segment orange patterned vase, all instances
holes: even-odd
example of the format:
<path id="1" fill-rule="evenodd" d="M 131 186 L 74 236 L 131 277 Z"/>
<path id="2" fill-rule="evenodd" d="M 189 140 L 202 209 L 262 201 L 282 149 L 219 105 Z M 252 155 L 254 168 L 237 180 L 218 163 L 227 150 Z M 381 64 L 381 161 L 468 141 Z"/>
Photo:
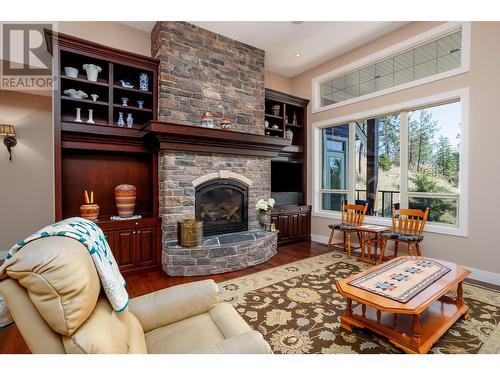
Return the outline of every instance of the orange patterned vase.
<path id="1" fill-rule="evenodd" d="M 82 204 L 80 207 L 80 216 L 83 218 L 90 220 L 97 220 L 99 213 L 99 205 L 91 203 L 89 204 Z"/>
<path id="2" fill-rule="evenodd" d="M 115 187 L 115 195 L 117 208 L 119 217 L 126 218 L 133 216 L 135 206 L 136 198 L 136 186 L 127 184 L 123 184 Z"/>

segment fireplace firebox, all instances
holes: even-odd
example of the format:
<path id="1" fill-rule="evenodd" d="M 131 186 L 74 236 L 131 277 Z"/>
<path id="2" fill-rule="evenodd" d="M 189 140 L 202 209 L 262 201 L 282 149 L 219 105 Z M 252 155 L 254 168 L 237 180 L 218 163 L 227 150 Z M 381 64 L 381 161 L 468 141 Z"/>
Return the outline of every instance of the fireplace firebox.
<path id="1" fill-rule="evenodd" d="M 248 230 L 248 186 L 240 182 L 229 179 L 218 179 L 206 182 L 196 187 L 195 194 L 195 215 L 197 219 L 203 221 L 203 225 L 204 235 L 211 235 L 242 231 Z"/>

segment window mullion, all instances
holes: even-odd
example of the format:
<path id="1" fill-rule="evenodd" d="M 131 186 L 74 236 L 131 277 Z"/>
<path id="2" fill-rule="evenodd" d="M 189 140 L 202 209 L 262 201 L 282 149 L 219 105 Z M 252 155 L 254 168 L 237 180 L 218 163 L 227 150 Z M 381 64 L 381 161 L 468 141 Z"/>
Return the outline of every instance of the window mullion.
<path id="1" fill-rule="evenodd" d="M 349 149 L 348 158 L 348 192 L 347 196 L 348 202 L 354 203 L 355 199 L 356 173 L 356 154 L 355 150 L 356 146 L 355 142 L 356 142 L 355 136 L 356 124 L 355 122 L 349 122 L 349 144 L 348 151 Z"/>
<path id="2" fill-rule="evenodd" d="M 400 114 L 400 168 L 401 172 L 400 189 L 400 208 L 408 208 L 408 142 L 409 127 L 408 120 L 408 112 L 403 110 Z"/>

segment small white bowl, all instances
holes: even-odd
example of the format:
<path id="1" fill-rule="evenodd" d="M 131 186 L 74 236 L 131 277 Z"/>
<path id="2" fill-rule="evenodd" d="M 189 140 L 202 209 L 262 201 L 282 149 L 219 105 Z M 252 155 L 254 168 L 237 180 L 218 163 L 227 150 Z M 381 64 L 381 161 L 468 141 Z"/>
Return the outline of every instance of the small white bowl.
<path id="1" fill-rule="evenodd" d="M 65 75 L 71 78 L 77 78 L 78 76 L 78 69 L 71 67 L 64 67 Z"/>

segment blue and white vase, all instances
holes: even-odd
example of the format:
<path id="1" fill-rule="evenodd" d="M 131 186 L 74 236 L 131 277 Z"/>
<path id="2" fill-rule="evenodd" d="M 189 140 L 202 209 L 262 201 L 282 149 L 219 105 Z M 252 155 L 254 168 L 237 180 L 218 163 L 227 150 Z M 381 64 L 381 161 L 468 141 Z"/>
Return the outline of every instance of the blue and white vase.
<path id="1" fill-rule="evenodd" d="M 133 124 L 133 118 L 131 113 L 129 113 L 127 114 L 126 123 L 128 128 L 132 128 Z"/>
<path id="2" fill-rule="evenodd" d="M 125 124 L 123 116 L 123 112 L 119 112 L 119 115 L 117 123 L 118 126 L 123 127 Z"/>
<path id="3" fill-rule="evenodd" d="M 143 72 L 144 73 L 140 73 L 139 80 L 139 89 L 142 91 L 149 91 L 149 79 L 148 74 Z"/>

